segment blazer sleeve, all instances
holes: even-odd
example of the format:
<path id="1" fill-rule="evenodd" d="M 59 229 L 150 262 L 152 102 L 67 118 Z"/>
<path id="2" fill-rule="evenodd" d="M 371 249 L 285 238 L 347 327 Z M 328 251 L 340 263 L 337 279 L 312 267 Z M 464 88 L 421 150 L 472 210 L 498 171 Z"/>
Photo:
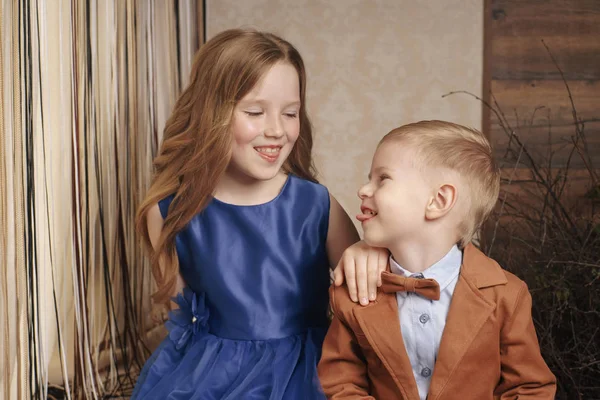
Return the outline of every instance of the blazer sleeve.
<path id="1" fill-rule="evenodd" d="M 333 319 L 325 339 L 321 359 L 318 366 L 318 374 L 325 393 L 328 399 L 339 400 L 376 400 L 368 394 L 369 386 L 367 375 L 367 366 L 355 336 L 337 307 L 335 299 L 335 288 L 331 287 L 330 292 L 331 304 L 333 312 Z"/>
<path id="2" fill-rule="evenodd" d="M 551 400 L 555 399 L 556 385 L 556 379 L 542 357 L 531 314 L 532 300 L 526 284 L 522 281 L 522 286 L 517 296 L 513 312 L 508 318 L 501 331 L 500 344 L 501 366 L 501 379 L 495 391 L 496 398 L 502 400 L 528 399 Z"/>

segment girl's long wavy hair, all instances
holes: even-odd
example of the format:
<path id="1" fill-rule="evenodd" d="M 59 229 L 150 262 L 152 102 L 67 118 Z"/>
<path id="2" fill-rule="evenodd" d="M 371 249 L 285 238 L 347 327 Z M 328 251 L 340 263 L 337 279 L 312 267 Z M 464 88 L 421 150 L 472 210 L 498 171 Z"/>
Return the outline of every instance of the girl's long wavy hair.
<path id="1" fill-rule="evenodd" d="M 153 296 L 155 303 L 167 303 L 176 286 L 179 267 L 174 240 L 177 233 L 183 229 L 193 217 L 204 209 L 210 201 L 216 186 L 227 167 L 231 158 L 232 140 L 230 128 L 234 107 L 258 82 L 273 65 L 279 62 L 287 62 L 296 68 L 299 77 L 301 106 L 299 114 L 300 122 L 300 135 L 283 167 L 286 172 L 316 182 L 316 174 L 312 160 L 312 127 L 306 111 L 306 75 L 303 61 L 297 50 L 288 42 L 272 34 L 253 30 L 234 29 L 222 32 L 203 45 L 196 55 L 192 68 L 190 82 L 177 101 L 165 127 L 162 145 L 154 162 L 154 176 L 149 190 L 137 213 L 136 227 L 151 255 L 152 271 L 157 284 L 157 290 Z M 171 194 L 175 194 L 155 248 L 151 245 L 147 228 L 147 213 L 156 203 Z M 164 266 L 164 271 L 159 264 L 159 259 Z"/>

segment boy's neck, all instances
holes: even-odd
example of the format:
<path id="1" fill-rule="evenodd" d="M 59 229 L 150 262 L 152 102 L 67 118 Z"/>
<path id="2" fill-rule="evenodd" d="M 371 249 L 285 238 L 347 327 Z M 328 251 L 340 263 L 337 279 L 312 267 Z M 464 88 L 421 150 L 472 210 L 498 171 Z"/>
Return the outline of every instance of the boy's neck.
<path id="1" fill-rule="evenodd" d="M 436 263 L 444 257 L 452 248 L 456 243 L 455 238 L 446 238 L 444 239 L 437 239 L 434 241 L 430 239 L 422 242 L 415 240 L 399 242 L 389 249 L 395 261 L 404 269 L 412 273 L 422 272 Z"/>

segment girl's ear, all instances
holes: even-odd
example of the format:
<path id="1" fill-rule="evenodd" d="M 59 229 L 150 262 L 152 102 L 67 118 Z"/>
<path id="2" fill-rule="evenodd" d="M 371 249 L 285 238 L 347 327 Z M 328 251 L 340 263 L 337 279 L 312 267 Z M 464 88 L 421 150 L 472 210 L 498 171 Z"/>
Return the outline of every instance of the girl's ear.
<path id="1" fill-rule="evenodd" d="M 427 220 L 434 220 L 444 216 L 452 209 L 456 202 L 458 195 L 457 187 L 449 183 L 445 183 L 440 186 L 427 204 L 425 215 Z"/>

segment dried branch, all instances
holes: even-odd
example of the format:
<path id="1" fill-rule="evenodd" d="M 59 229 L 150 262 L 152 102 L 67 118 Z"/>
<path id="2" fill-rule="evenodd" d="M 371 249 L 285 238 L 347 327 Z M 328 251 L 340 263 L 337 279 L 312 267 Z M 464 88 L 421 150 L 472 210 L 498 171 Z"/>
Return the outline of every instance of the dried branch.
<path id="1" fill-rule="evenodd" d="M 465 94 L 474 98 L 488 108 L 509 140 L 506 152 L 500 163 L 509 167 L 503 170 L 502 189 L 497 207 L 491 218 L 489 228 L 482 232 L 482 242 L 488 246 L 484 250 L 495 258 L 506 269 L 513 272 L 526 281 L 533 297 L 533 316 L 543 356 L 559 380 L 557 399 L 600 399 L 600 200 L 600 189 L 597 170 L 593 166 L 585 135 L 585 122 L 579 117 L 569 85 L 548 47 L 543 43 L 563 80 L 572 109 L 573 131 L 570 141 L 566 142 L 568 152 L 567 163 L 559 169 L 553 166 L 551 119 L 548 113 L 548 154 L 545 161 L 536 160 L 518 134 L 532 128 L 535 114 L 544 107 L 535 108 L 524 124 L 520 124 L 518 114 L 514 128 L 492 93 L 490 103 L 467 91 L 456 91 L 443 95 Z M 588 183 L 595 192 L 583 197 L 574 195 L 567 184 L 572 176 L 572 161 L 574 154 L 582 159 Z M 524 165 L 529 171 L 528 176 L 518 176 L 517 171 Z"/>

